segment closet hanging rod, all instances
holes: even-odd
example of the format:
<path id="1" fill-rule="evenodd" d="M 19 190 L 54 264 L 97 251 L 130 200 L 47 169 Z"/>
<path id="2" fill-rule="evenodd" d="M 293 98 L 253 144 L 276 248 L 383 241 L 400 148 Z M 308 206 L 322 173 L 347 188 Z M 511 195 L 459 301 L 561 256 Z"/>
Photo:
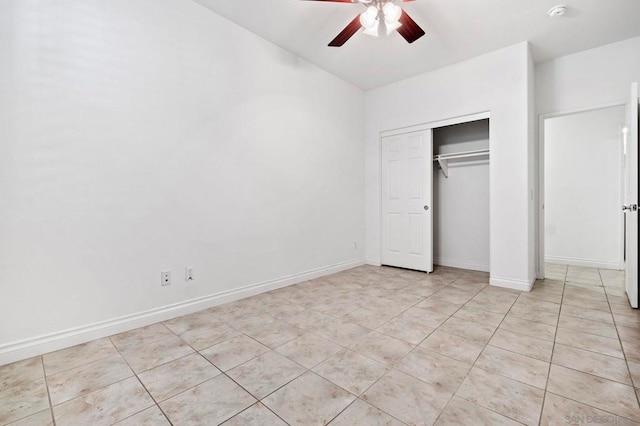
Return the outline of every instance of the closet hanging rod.
<path id="1" fill-rule="evenodd" d="M 479 156 L 490 155 L 490 149 L 485 149 L 483 150 L 469 151 L 456 153 L 446 154 L 442 154 L 434 156 L 433 161 L 441 160 L 446 160 L 462 158 L 466 158 Z"/>
<path id="2" fill-rule="evenodd" d="M 468 158 L 484 156 L 489 156 L 489 149 L 485 149 L 483 150 L 470 151 L 448 154 L 443 154 L 434 156 L 433 160 L 438 161 L 441 170 L 446 179 L 448 178 L 449 170 L 449 165 L 447 161 L 457 159 Z"/>

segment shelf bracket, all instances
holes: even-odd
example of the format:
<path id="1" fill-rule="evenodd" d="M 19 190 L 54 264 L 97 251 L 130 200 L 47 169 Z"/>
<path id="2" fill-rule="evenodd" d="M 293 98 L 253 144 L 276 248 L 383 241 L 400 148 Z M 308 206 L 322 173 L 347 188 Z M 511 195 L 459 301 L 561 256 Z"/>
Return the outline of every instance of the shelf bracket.
<path id="1" fill-rule="evenodd" d="M 459 159 L 480 157 L 489 156 L 489 152 L 488 148 L 483 150 L 469 151 L 459 153 L 445 154 L 438 155 L 434 156 L 433 160 L 438 162 L 442 172 L 445 177 L 448 178 L 448 171 L 449 169 L 448 160 L 455 160 Z"/>
<path id="2" fill-rule="evenodd" d="M 442 172 L 446 179 L 447 177 L 448 179 L 448 161 L 445 159 L 438 157 L 437 160 L 441 169 Z"/>

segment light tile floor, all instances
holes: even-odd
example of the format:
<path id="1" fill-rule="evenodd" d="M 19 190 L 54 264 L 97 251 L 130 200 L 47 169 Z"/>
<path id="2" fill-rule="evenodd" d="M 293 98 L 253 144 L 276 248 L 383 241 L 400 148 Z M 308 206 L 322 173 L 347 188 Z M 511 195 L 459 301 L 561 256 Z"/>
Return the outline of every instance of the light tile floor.
<path id="1" fill-rule="evenodd" d="M 440 267 L 432 275 L 394 268 L 365 266 L 245 299 L 93 342 L 0 367 L 0 425 L 66 425 L 211 425 L 223 423 L 227 425 L 403 425 L 481 425 L 640 424 L 640 313 L 629 307 L 624 292 L 624 274 L 614 271 L 547 265 L 548 280 L 537 282 L 530 294 L 488 286 L 488 274 Z"/>

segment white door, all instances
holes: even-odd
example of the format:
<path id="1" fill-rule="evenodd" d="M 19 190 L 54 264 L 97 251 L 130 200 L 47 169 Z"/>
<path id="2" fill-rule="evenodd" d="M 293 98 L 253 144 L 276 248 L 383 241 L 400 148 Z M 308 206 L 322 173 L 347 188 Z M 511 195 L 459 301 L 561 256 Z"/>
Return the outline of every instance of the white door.
<path id="1" fill-rule="evenodd" d="M 432 129 L 382 138 L 382 191 L 381 260 L 382 264 L 429 272 L 433 271 L 432 232 Z"/>
<path id="2" fill-rule="evenodd" d="M 637 209 L 638 201 L 638 134 L 639 128 L 638 101 L 638 83 L 632 83 L 631 98 L 628 107 L 627 131 L 625 141 L 625 194 L 624 201 L 625 221 L 626 261 L 625 265 L 626 273 L 626 290 L 632 307 L 638 308 L 638 213 Z"/>

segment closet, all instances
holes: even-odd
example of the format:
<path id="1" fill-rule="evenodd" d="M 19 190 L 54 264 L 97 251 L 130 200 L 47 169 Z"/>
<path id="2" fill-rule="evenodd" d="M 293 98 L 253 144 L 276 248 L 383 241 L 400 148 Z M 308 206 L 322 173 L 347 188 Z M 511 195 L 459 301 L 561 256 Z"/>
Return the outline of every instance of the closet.
<path id="1" fill-rule="evenodd" d="M 380 142 L 381 155 L 380 264 L 429 272 L 433 271 L 435 265 L 489 272 L 489 158 L 489 123 L 488 112 L 382 132 Z"/>
<path id="2" fill-rule="evenodd" d="M 490 158 L 489 145 L 489 118 L 433 129 L 433 166 L 432 170 L 433 182 L 433 264 L 480 271 L 489 271 L 489 165 Z"/>

